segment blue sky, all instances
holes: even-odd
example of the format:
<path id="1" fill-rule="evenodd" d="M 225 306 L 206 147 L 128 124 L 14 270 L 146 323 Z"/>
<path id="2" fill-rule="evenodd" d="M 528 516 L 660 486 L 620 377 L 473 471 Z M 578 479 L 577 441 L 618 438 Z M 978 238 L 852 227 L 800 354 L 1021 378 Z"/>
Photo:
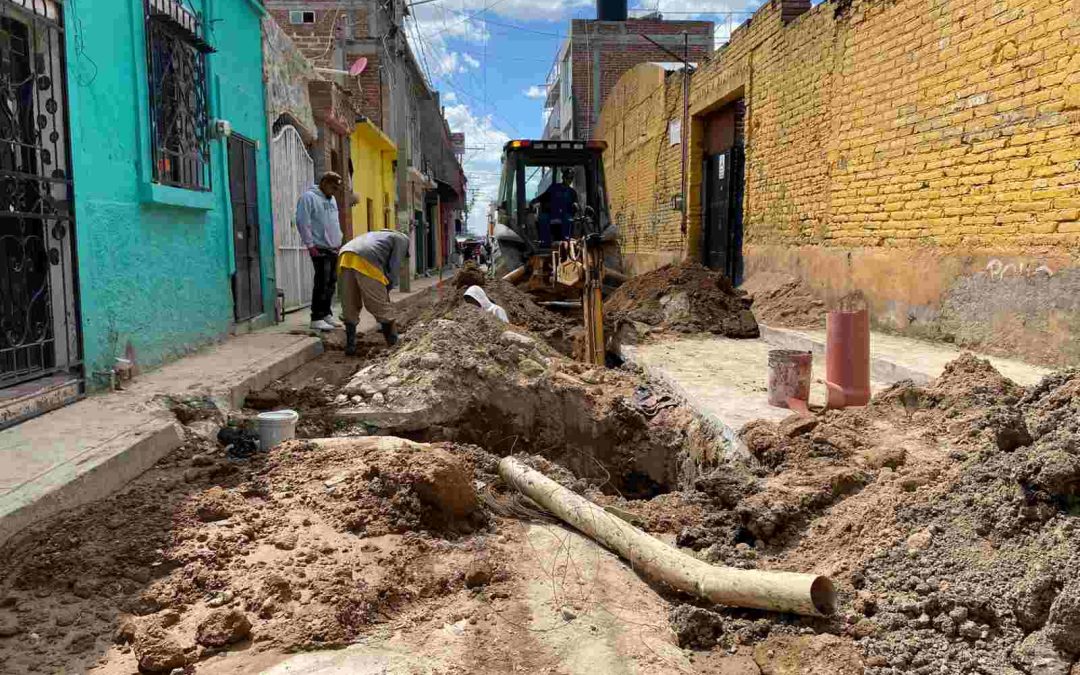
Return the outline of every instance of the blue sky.
<path id="1" fill-rule="evenodd" d="M 475 201 L 468 227 L 475 232 L 485 232 L 487 202 L 494 198 L 498 181 L 501 148 L 509 138 L 537 138 L 543 131 L 544 84 L 558 50 L 568 31 L 570 18 L 595 18 L 595 0 L 436 0 L 415 6 L 406 26 L 411 43 L 433 86 L 440 92 L 452 130 L 466 133 L 465 169 Z M 734 18 L 724 13 L 747 12 L 760 5 L 760 0 L 630 0 L 631 17 L 658 10 L 669 19 L 708 19 L 718 23 L 717 45 L 725 39 L 730 25 L 736 25 L 746 14 Z"/>

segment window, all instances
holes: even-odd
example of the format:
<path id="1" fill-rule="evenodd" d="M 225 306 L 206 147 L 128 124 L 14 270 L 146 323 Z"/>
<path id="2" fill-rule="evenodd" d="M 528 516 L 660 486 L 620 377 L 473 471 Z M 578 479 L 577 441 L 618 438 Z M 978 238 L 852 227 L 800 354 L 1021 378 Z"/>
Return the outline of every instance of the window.
<path id="1" fill-rule="evenodd" d="M 311 11 L 290 11 L 289 16 L 290 23 L 295 25 L 310 24 L 315 24 L 315 12 Z"/>
<path id="2" fill-rule="evenodd" d="M 200 20 L 176 0 L 146 0 L 146 23 L 151 149 L 154 182 L 173 187 L 203 191 L 210 190 L 209 117 L 207 96 L 206 55 L 212 49 L 201 37 Z"/>
<path id="3" fill-rule="evenodd" d="M 374 231 L 374 203 L 372 199 L 368 198 L 366 199 L 367 215 L 367 231 L 369 232 Z"/>
<path id="4" fill-rule="evenodd" d="M 383 229 L 388 230 L 390 229 L 391 217 L 391 205 L 389 194 L 384 191 L 384 198 L 383 202 L 384 206 L 384 216 Z"/>

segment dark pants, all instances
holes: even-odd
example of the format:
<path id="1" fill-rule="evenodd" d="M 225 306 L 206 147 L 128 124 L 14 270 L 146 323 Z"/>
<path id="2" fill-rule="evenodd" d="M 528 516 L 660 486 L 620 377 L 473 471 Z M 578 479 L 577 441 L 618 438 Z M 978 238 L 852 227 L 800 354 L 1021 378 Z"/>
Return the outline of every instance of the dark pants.
<path id="1" fill-rule="evenodd" d="M 311 314 L 312 322 L 321 319 L 331 314 L 331 309 L 336 287 L 338 254 L 333 251 L 320 249 L 318 256 L 311 257 L 314 269 L 314 279 L 311 306 Z"/>

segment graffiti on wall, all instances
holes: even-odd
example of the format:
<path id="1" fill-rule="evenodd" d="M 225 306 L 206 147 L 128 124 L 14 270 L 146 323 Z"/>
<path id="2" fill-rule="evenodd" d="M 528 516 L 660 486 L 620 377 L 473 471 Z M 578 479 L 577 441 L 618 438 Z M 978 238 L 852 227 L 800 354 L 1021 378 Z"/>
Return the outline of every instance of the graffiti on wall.
<path id="1" fill-rule="evenodd" d="M 995 282 L 1008 278 L 1032 278 L 1042 276 L 1049 278 L 1054 275 L 1053 269 L 1046 263 L 1041 261 L 1029 262 L 1014 262 L 1006 263 L 999 259 L 990 259 L 983 273 Z"/>

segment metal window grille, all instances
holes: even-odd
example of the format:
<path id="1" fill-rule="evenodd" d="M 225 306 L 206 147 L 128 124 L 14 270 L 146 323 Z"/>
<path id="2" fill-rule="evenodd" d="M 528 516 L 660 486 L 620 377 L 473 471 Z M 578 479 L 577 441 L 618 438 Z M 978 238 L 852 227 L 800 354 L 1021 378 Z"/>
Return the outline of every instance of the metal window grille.
<path id="1" fill-rule="evenodd" d="M 70 175 L 61 6 L 51 0 L 0 0 L 0 388 L 58 373 L 77 374 L 81 359 L 74 269 L 73 188 Z"/>
<path id="2" fill-rule="evenodd" d="M 201 19 L 175 0 L 146 0 L 146 30 L 153 180 L 159 184 L 207 192 L 211 188 L 209 139 L 210 127 L 207 92 L 206 54 L 212 50 L 201 34 Z"/>

